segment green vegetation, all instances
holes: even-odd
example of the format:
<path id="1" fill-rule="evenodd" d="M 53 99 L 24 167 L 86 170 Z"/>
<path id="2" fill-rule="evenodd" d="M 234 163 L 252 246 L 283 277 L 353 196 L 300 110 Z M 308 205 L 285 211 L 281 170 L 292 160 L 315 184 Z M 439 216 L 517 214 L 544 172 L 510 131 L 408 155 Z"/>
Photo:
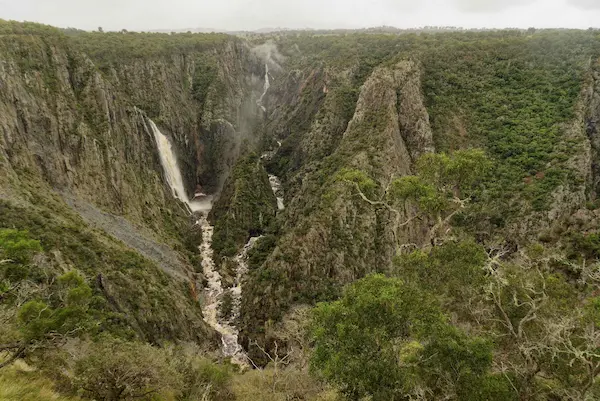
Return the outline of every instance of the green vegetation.
<path id="1" fill-rule="evenodd" d="M 358 400 L 370 395 L 373 400 L 402 400 L 425 393 L 434 399 L 438 396 L 456 394 L 460 400 L 490 400 L 493 395 L 502 397 L 493 399 L 511 400 L 509 381 L 488 377 L 492 359 L 492 348 L 490 343 L 480 338 L 470 337 L 448 324 L 432 296 L 398 279 L 391 279 L 376 275 L 363 279 L 348 287 L 340 300 L 329 304 L 321 304 L 314 311 L 313 333 L 315 346 L 312 362 L 313 367 L 328 380 L 338 384 L 349 399 Z M 489 381 L 493 382 L 495 394 L 489 393 Z"/>
<path id="2" fill-rule="evenodd" d="M 38 35 L 48 37 L 59 36 L 63 36 L 62 30 L 51 26 L 32 22 L 20 22 L 0 19 L 0 35 Z"/>
<path id="3" fill-rule="evenodd" d="M 447 151 L 475 145 L 486 149 L 496 165 L 490 173 L 488 191 L 477 196 L 483 210 L 478 218 L 492 220 L 494 225 L 500 228 L 527 213 L 551 208 L 550 195 L 560 184 L 573 187 L 582 183 L 580 173 L 572 170 L 568 162 L 581 146 L 580 139 L 565 136 L 566 127 L 575 119 L 575 109 L 591 58 L 599 56 L 600 44 L 595 31 L 544 31 L 530 32 L 513 30 L 488 32 L 451 32 L 392 35 L 372 34 L 321 35 L 297 34 L 284 36 L 277 41 L 283 52 L 301 67 L 319 62 L 334 72 L 351 67 L 353 80 L 351 86 L 344 90 L 352 111 L 360 85 L 376 65 L 391 65 L 395 60 L 410 59 L 419 61 L 423 70 L 423 89 L 438 151 Z M 330 91 L 335 92 L 338 86 L 330 86 Z M 303 53 L 300 58 L 295 46 Z M 289 138 L 297 143 L 298 137 Z"/>
<path id="4" fill-rule="evenodd" d="M 84 305 L 77 305 L 75 324 L 83 323 L 87 318 L 96 321 L 92 326 L 78 331 L 109 332 L 124 338 L 136 337 L 153 342 L 180 339 L 207 341 L 197 326 L 202 320 L 199 306 L 189 294 L 189 289 L 182 283 L 175 282 L 154 264 L 123 244 L 91 229 L 80 219 L 59 202 L 54 203 L 47 199 L 46 203 L 55 209 L 40 206 L 25 208 L 0 200 L 1 259 L 15 259 L 1 265 L 5 280 L 0 289 L 28 288 L 31 283 L 44 289 L 44 297 L 31 296 L 30 310 L 43 309 L 45 314 L 41 329 L 52 331 L 59 325 L 63 331 L 71 331 L 70 323 L 69 313 L 60 308 L 66 307 L 65 301 L 81 302 L 76 297 L 92 295 L 92 300 L 86 300 Z M 62 284 L 59 278 L 63 275 L 65 269 L 78 271 L 79 277 Z M 36 252 L 40 252 L 40 256 L 33 264 L 32 259 Z M 39 301 L 51 306 L 46 309 Z M 39 322 L 33 321 L 37 331 Z M 72 288 L 72 298 L 68 295 Z M 6 307 L 11 308 L 11 302 Z"/>
<path id="5" fill-rule="evenodd" d="M 97 64 L 98 68 L 105 69 L 113 65 L 129 61 L 162 58 L 189 53 L 210 51 L 227 41 L 236 40 L 230 36 L 223 34 L 199 34 L 185 33 L 177 34 L 125 32 L 79 32 L 68 37 L 79 50 L 90 56 Z"/>
<path id="6" fill-rule="evenodd" d="M 78 397 L 65 396 L 56 391 L 51 381 L 38 372 L 28 370 L 15 367 L 3 369 L 0 375 L 0 399 L 7 401 L 81 401 Z"/>
<path id="7" fill-rule="evenodd" d="M 514 215 L 523 215 L 523 199 L 535 210 L 544 210 L 551 207 L 549 195 L 560 184 L 576 185 L 574 172 L 570 171 L 565 162 L 577 151 L 580 144 L 565 135 L 565 126 L 575 117 L 574 112 L 590 57 L 597 56 L 598 44 L 594 34 L 581 32 L 540 32 L 533 35 L 516 32 L 512 34 L 488 34 L 476 41 L 474 35 L 467 35 L 465 41 L 457 35 L 448 40 L 441 40 L 425 52 L 423 62 L 425 71 L 423 84 L 433 127 L 439 148 L 445 149 L 476 142 L 485 146 L 498 163 L 489 180 L 491 186 L 483 201 L 498 205 L 502 213 L 510 213 L 505 219 Z"/>
<path id="8" fill-rule="evenodd" d="M 490 255 L 471 240 L 457 242 L 447 239 L 442 245 L 403 254 L 396 259 L 393 277 L 370 276 L 349 286 L 340 300 L 317 306 L 313 313 L 312 335 L 315 346 L 311 365 L 322 377 L 337 385 L 353 400 L 368 395 L 376 399 L 404 400 L 412 394 L 426 394 L 433 399 L 442 395 L 448 399 L 473 400 L 595 399 L 600 393 L 600 356 L 596 353 L 598 314 L 596 267 L 579 271 L 581 287 L 574 287 L 556 267 L 568 263 L 566 255 L 534 245 L 508 263 L 501 260 L 502 253 Z M 460 331 L 468 326 L 468 335 Z M 452 321 L 443 315 L 452 314 Z"/>
<path id="9" fill-rule="evenodd" d="M 243 287 L 240 339 L 259 368 L 243 372 L 212 354 L 219 342 L 203 323 L 195 283 L 185 280 L 195 272 L 173 272 L 148 260 L 105 233 L 89 226 L 56 195 L 54 188 L 68 191 L 72 178 L 52 176 L 64 166 L 46 170 L 44 160 L 21 151 L 10 130 L 0 148 L 19 181 L 0 204 L 0 398 L 38 401 L 87 399 L 168 401 L 249 400 L 410 400 L 493 401 L 590 400 L 600 399 L 600 297 L 600 239 L 594 171 L 587 147 L 595 145 L 597 110 L 585 102 L 596 95 L 593 81 L 600 51 L 599 31 L 513 31 L 447 32 L 279 33 L 272 37 L 285 59 L 275 73 L 265 120 L 244 138 L 269 150 L 282 141 L 275 155 L 266 162 L 244 149 L 213 211 L 215 259 L 227 279 L 227 266 L 251 236 L 263 235 L 249 254 L 249 273 Z M 38 24 L 0 21 L 0 50 L 32 99 L 43 98 L 49 113 L 77 115 L 67 124 L 57 119 L 59 145 L 79 150 L 89 138 L 106 167 L 120 151 L 127 163 L 145 165 L 150 159 L 130 137 L 112 146 L 114 123 L 136 106 L 195 145 L 210 137 L 207 148 L 182 150 L 186 173 L 192 182 L 197 158 L 205 158 L 204 175 L 211 175 L 223 141 L 208 114 L 233 113 L 238 129 L 254 98 L 223 99 L 230 88 L 221 80 L 247 49 L 221 52 L 225 44 L 243 44 L 242 40 L 219 34 L 165 34 L 62 30 Z M 199 237 L 169 202 L 152 203 L 162 190 L 152 190 L 139 203 L 140 221 L 193 260 Z M 124 212 L 122 182 L 144 182 L 137 188 L 149 189 L 141 169 L 105 170 L 109 209 Z M 18 106 L 15 115 L 25 131 L 46 132 L 51 124 L 42 111 Z M 266 171 L 282 177 L 289 207 L 278 213 Z M 157 79 L 152 88 L 130 77 L 143 70 L 153 77 L 169 74 L 168 65 L 186 71 L 174 81 Z M 124 102 L 110 117 L 91 91 L 106 92 L 106 102 Z M 244 66 L 231 82 L 250 82 L 256 66 Z M 234 301 L 228 292 L 222 299 L 221 315 L 230 316 Z M 81 167 L 63 153 L 66 175 Z M 428 116 L 437 153 L 426 153 L 429 146 Z M 245 96 L 257 90 L 249 84 L 231 91 Z M 99 72 L 107 87 L 89 85 Z M 121 86 L 112 92 L 112 75 L 117 74 Z M 40 148 L 56 139 L 41 135 Z M 161 89 L 174 84 L 174 91 L 163 94 Z M 310 318 L 296 312 L 300 303 Z M 25 114 L 41 114 L 40 123 Z M 264 35 L 249 41 L 264 44 Z"/>
<path id="10" fill-rule="evenodd" d="M 127 343 L 108 341 L 93 344 L 86 356 L 77 362 L 75 369 L 75 387 L 81 389 L 83 393 L 91 399 L 99 399 L 115 401 L 131 399 L 148 398 L 155 394 L 160 394 L 164 397 L 179 386 L 177 372 L 166 360 L 164 353 L 147 344 Z"/>
<path id="11" fill-rule="evenodd" d="M 203 56 L 205 57 L 198 57 L 192 83 L 192 95 L 195 100 L 197 100 L 202 107 L 204 104 L 208 95 L 208 90 L 215 79 L 217 75 L 217 63 L 215 58 Z"/>
<path id="12" fill-rule="evenodd" d="M 215 206 L 211 212 L 211 219 L 215 222 L 214 226 L 213 245 L 215 263 L 219 263 L 223 257 L 234 257 L 250 237 L 257 236 L 272 230 L 275 224 L 276 200 L 269 183 L 267 174 L 258 156 L 252 154 L 238 161 L 231 175 L 219 202 Z"/>

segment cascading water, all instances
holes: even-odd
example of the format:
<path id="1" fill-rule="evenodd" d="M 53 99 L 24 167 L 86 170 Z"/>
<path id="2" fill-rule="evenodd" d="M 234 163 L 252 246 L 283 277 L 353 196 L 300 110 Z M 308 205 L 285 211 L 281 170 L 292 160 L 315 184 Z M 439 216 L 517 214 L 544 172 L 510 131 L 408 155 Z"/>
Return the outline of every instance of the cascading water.
<path id="1" fill-rule="evenodd" d="M 284 202 L 283 191 L 281 182 L 277 176 L 269 174 L 269 180 L 271 188 L 273 192 L 276 197 L 278 210 L 284 210 L 285 208 Z"/>
<path id="2" fill-rule="evenodd" d="M 176 156 L 171 143 L 167 137 L 161 132 L 153 121 L 149 119 L 148 120 L 156 141 L 162 166 L 167 182 L 171 188 L 174 197 L 187 204 L 193 212 L 210 210 L 212 198 L 206 197 L 199 199 L 190 200 L 186 192 Z"/>
<path id="3" fill-rule="evenodd" d="M 222 343 L 222 352 L 227 357 L 231 357 L 231 361 L 240 366 L 245 367 L 249 365 L 247 356 L 238 341 L 239 332 L 234 323 L 239 316 L 241 304 L 242 282 L 244 276 L 248 270 L 247 261 L 247 253 L 258 239 L 253 237 L 235 259 L 238 266 L 236 274 L 235 286 L 230 291 L 232 299 L 232 313 L 228 319 L 221 317 L 220 309 L 225 291 L 222 285 L 221 276 L 216 270 L 213 260 L 212 239 L 214 227 L 208 222 L 207 216 L 212 207 L 212 198 L 203 194 L 197 194 L 194 199 L 190 200 L 186 193 L 176 156 L 173 150 L 172 145 L 166 136 L 162 134 L 154 122 L 148 119 L 156 141 L 166 180 L 172 190 L 173 196 L 186 203 L 192 212 L 198 212 L 198 219 L 196 223 L 202 229 L 202 243 L 199 248 L 202 259 L 203 272 L 209 286 L 205 289 L 205 300 L 203 308 L 204 320 L 221 335 Z"/>
<path id="4" fill-rule="evenodd" d="M 272 174 L 268 174 L 270 186 L 276 198 L 277 202 L 277 206 L 280 211 L 285 209 L 284 200 L 284 194 L 283 187 L 280 180 L 277 176 Z M 277 141 L 278 148 L 268 151 L 262 154 L 261 157 L 262 160 L 270 160 L 276 155 L 277 151 L 282 145 L 281 141 Z"/>
<path id="5" fill-rule="evenodd" d="M 261 108 L 264 112 L 266 112 L 266 108 L 263 104 L 263 100 L 267 93 L 270 87 L 269 67 L 267 62 L 267 64 L 265 64 L 265 74 L 264 89 L 262 94 L 257 103 Z"/>
<path id="6" fill-rule="evenodd" d="M 205 321 L 212 327 L 221 334 L 222 346 L 222 352 L 226 357 L 230 357 L 232 362 L 243 367 L 248 366 L 248 359 L 238 340 L 239 332 L 235 325 L 235 321 L 239 316 L 241 301 L 242 289 L 241 282 L 248 269 L 247 264 L 247 253 L 258 239 L 253 237 L 240 254 L 235 258 L 238 265 L 235 286 L 229 290 L 232 298 L 232 313 L 228 319 L 221 317 L 220 309 L 225 292 L 222 285 L 221 276 L 214 268 L 212 244 L 213 228 L 207 220 L 206 213 L 202 213 L 197 223 L 202 227 L 203 239 L 200 249 L 202 260 L 203 273 L 208 283 L 203 311 Z"/>
<path id="7" fill-rule="evenodd" d="M 284 203 L 283 190 L 281 182 L 277 176 L 269 174 L 269 180 L 271 188 L 277 200 L 277 204 L 278 210 L 284 210 L 285 206 Z M 263 100 L 267 93 L 270 88 L 270 84 L 269 69 L 268 63 L 265 64 L 265 69 L 264 90 L 262 94 L 257 103 L 261 108 L 266 113 L 266 108 L 263 104 Z M 268 159 L 272 158 L 275 154 L 277 150 L 275 149 L 262 155 L 261 159 Z M 279 147 L 281 147 L 281 142 L 277 141 Z"/>

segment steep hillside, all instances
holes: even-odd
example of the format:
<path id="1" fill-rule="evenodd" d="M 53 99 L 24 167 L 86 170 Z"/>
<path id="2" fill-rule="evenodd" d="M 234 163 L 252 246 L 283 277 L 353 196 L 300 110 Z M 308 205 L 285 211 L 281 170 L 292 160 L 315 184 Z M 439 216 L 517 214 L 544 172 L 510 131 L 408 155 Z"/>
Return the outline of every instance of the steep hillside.
<path id="1" fill-rule="evenodd" d="M 286 57 L 286 70 L 276 75 L 267 99 L 268 113 L 263 129 L 266 144 L 281 141 L 281 146 L 266 168 L 283 178 L 287 207 L 281 216 L 276 245 L 269 238 L 270 250 L 261 249 L 260 264 L 249 275 L 248 290 L 244 292 L 242 323 L 249 338 L 263 337 L 270 321 L 279 321 L 289 306 L 334 298 L 342 285 L 371 272 L 389 272 L 398 246 L 421 247 L 428 238 L 427 231 L 434 224 L 422 215 L 410 221 L 419 211 L 406 204 L 395 228 L 395 214 L 382 204 L 368 204 L 342 177 L 346 170 L 359 170 L 376 182 L 370 200 L 384 199 L 391 179 L 415 173 L 415 162 L 423 153 L 476 147 L 485 149 L 493 165 L 466 209 L 452 217 L 455 231 L 475 236 L 488 247 L 512 247 L 513 251 L 540 239 L 565 247 L 564 238 L 548 235 L 596 200 L 592 183 L 594 118 L 585 116 L 593 105 L 593 69 L 599 53 L 595 32 L 514 32 L 339 36 L 288 35 L 277 39 L 280 50 Z"/>
<path id="2" fill-rule="evenodd" d="M 261 84 L 252 80 L 252 69 L 261 64 L 247 45 L 225 35 L 195 35 L 174 39 L 166 35 L 79 34 L 71 38 L 53 27 L 2 22 L 0 80 L 2 87 L 0 98 L 0 159 L 1 167 L 2 227 L 27 231 L 40 242 L 56 273 L 74 268 L 84 272 L 87 280 L 97 294 L 108 301 L 107 312 L 121 314 L 142 339 L 154 342 L 179 339 L 209 344 L 215 336 L 203 322 L 198 296 L 202 280 L 197 247 L 201 242 L 199 228 L 194 228 L 186 206 L 175 199 L 164 178 L 150 118 L 171 138 L 179 158 L 189 196 L 201 191 L 217 195 L 235 161 L 240 155 L 254 119 L 258 117 L 256 99 L 260 94 Z M 129 263 L 140 271 L 126 269 Z M 254 102 L 253 114 L 247 106 Z M 132 256 L 117 256 L 126 251 Z"/>
<path id="3" fill-rule="evenodd" d="M 0 352 L 7 352 L 1 365 L 22 358 L 57 383 L 59 391 L 100 399 L 106 389 L 92 386 L 95 377 L 120 368 L 157 367 L 141 373 L 142 394 L 171 399 L 265 399 L 266 388 L 283 399 L 314 399 L 591 400 L 600 397 L 599 317 L 600 175 L 600 36 L 597 31 L 546 30 L 470 32 L 319 33 L 291 32 L 240 38 L 215 34 L 158 34 L 63 31 L 46 26 L 0 21 L 0 311 L 7 324 L 1 331 Z M 236 367 L 210 361 L 218 347 Z M 267 366 L 265 370 L 232 376 L 234 370 Z M 47 367 L 58 362 L 59 374 Z M 206 207 L 192 210 L 195 201 Z"/>

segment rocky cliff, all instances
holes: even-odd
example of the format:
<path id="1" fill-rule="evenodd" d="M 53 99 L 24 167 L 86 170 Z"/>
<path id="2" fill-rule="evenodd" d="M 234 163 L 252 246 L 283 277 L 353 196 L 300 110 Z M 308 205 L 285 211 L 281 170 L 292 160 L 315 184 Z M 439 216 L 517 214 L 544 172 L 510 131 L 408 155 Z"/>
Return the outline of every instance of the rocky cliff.
<path id="1" fill-rule="evenodd" d="M 49 252 L 58 251 L 54 265 L 81 267 L 97 283 L 95 288 L 140 336 L 151 339 L 198 339 L 193 332 L 212 337 L 201 321 L 198 296 L 202 281 L 196 249 L 200 234 L 183 203 L 177 202 L 164 180 L 150 120 L 172 141 L 189 196 L 199 191 L 216 197 L 215 207 L 209 217 L 214 226 L 215 259 L 225 280 L 232 277 L 231 260 L 251 236 L 263 235 L 249 255 L 250 270 L 243 287 L 240 326 L 244 345 L 276 336 L 272 326 L 294 305 L 334 299 L 347 284 L 372 272 L 389 272 L 399 249 L 422 247 L 432 223 L 427 216 L 418 217 L 415 203 L 396 204 L 397 214 L 382 202 L 392 179 L 417 173 L 416 162 L 424 153 L 483 148 L 492 166 L 468 201 L 468 207 L 451 221 L 452 235 L 473 237 L 486 247 L 515 251 L 539 240 L 561 249 L 573 247 L 574 230 L 597 233 L 598 141 L 598 56 L 593 33 L 495 32 L 436 35 L 278 35 L 240 39 L 223 35 L 108 33 L 29 32 L 14 28 L 0 36 L 0 169 L 0 190 L 7 222 L 4 226 L 25 228 L 40 234 L 49 214 L 58 215 L 58 233 L 76 226 L 75 237 L 92 235 L 92 251 L 101 261 L 104 253 L 136 249 L 135 269 L 127 270 L 113 257 L 100 269 L 84 262 L 86 250 L 74 251 L 53 237 L 45 240 Z M 124 289 L 135 284 L 141 293 L 160 288 L 161 306 L 146 298 L 141 309 Z M 269 184 L 269 174 L 282 179 L 286 209 L 279 210 Z M 365 198 L 345 176 L 356 171 L 373 181 Z M 30 215 L 21 221 L 15 217 L 20 213 Z M 267 73 L 271 87 L 263 86 Z"/>
<path id="2" fill-rule="evenodd" d="M 329 154 L 322 160 L 305 157 L 297 172 L 287 170 L 288 181 L 299 180 L 299 187 L 293 190 L 286 217 L 293 221 L 293 226 L 286 220 L 278 245 L 260 268 L 252 272 L 244 297 L 241 315 L 247 335 L 254 336 L 264 329 L 256 324 L 280 316 L 290 304 L 309 303 L 334 296 L 342 285 L 372 272 L 385 272 L 391 264 L 398 243 L 419 243 L 423 241 L 425 225 L 420 221 L 402 225 L 411 215 L 411 210 L 405 210 L 400 223 L 386 207 L 369 204 L 359 197 L 354 188 L 340 179 L 340 174 L 347 169 L 363 170 L 379 184 L 372 196 L 380 198 L 393 178 L 412 173 L 415 158 L 424 153 L 433 151 L 433 138 L 421 90 L 421 73 L 418 64 L 409 60 L 403 60 L 391 66 L 376 68 L 361 87 L 354 112 L 344 131 L 337 139 L 333 151 L 326 152 L 331 145 L 315 132 L 332 129 L 331 121 L 344 121 L 343 110 L 339 102 L 343 100 L 343 92 L 331 84 L 325 92 L 323 84 L 313 86 L 313 90 L 323 96 L 323 108 L 300 140 L 303 147 Z M 285 140 L 275 157 L 275 165 L 286 145 Z M 310 75 L 304 84 L 309 86 L 315 78 Z M 272 277 L 277 277 L 277 285 L 271 285 Z"/>
<path id="3" fill-rule="evenodd" d="M 78 266 L 86 256 L 66 249 L 68 243 L 48 241 L 46 251 L 63 254 L 55 264 L 81 269 L 95 281 L 98 294 L 109 300 L 115 312 L 129 317 L 125 319 L 141 337 L 149 340 L 182 339 L 202 342 L 214 338 L 203 322 L 198 299 L 201 269 L 196 255 L 200 234 L 194 231 L 185 205 L 176 201 L 164 178 L 149 118 L 172 140 L 177 151 L 190 198 L 197 188 L 216 197 L 248 138 L 252 141 L 251 128 L 259 115 L 256 101 L 262 85 L 252 73 L 261 63 L 248 46 L 233 38 L 219 37 L 205 46 L 186 49 L 170 48 L 144 58 L 133 57 L 126 51 L 112 60 L 92 46 L 95 39 L 83 42 L 52 30 L 51 34 L 28 31 L 16 31 L 0 35 L 0 164 L 0 195 L 3 200 L 3 226 L 39 232 L 39 214 L 56 213 L 57 232 L 74 225 L 81 234 L 87 231 L 94 239 L 93 254 L 117 253 L 106 242 L 111 235 L 143 255 L 138 262 L 147 266 L 143 274 L 122 268 L 126 261 L 113 260 L 93 266 Z M 155 43 L 152 35 L 131 37 L 140 46 Z M 160 287 L 161 295 L 153 300 L 130 296 L 135 292 L 149 295 Z M 23 213 L 30 217 L 17 221 L 15 213 Z"/>

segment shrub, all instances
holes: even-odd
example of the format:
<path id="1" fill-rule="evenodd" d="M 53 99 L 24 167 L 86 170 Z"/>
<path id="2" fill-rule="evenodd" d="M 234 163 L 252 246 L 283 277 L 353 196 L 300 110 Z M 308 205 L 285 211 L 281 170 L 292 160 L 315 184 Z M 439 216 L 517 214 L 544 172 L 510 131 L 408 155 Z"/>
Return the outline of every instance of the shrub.
<path id="1" fill-rule="evenodd" d="M 105 339 L 92 345 L 87 355 L 77 362 L 75 367 L 74 386 L 83 394 L 91 398 L 109 401 L 132 400 L 151 400 L 156 396 L 167 397 L 177 392 L 181 385 L 181 376 L 170 364 L 164 352 L 147 344 L 128 342 L 110 339 Z"/>

